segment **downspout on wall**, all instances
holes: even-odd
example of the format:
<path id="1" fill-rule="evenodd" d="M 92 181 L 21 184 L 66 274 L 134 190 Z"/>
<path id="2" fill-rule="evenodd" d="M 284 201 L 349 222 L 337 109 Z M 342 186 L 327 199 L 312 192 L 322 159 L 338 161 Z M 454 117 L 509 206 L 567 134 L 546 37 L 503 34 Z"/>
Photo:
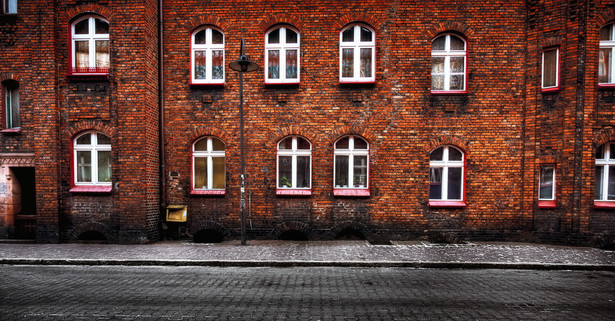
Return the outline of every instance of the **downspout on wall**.
<path id="1" fill-rule="evenodd" d="M 164 33 L 163 4 L 163 0 L 159 0 L 158 9 L 158 72 L 159 82 L 158 86 L 159 94 L 158 92 L 159 106 L 159 151 L 160 173 L 160 193 L 161 197 L 160 201 L 161 209 L 161 214 L 163 214 L 166 208 L 168 202 L 167 198 L 167 188 L 165 172 L 166 172 L 166 163 L 165 142 L 166 138 L 164 128 L 165 119 L 164 110 L 164 88 L 165 90 L 164 81 Z"/>

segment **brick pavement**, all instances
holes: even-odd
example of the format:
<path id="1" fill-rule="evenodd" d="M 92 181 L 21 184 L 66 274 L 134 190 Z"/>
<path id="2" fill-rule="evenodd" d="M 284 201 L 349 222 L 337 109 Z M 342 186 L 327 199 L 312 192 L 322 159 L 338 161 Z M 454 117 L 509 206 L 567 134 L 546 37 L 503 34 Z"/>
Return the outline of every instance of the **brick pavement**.
<path id="1" fill-rule="evenodd" d="M 0 264 L 76 264 L 99 265 L 212 265 L 235 266 L 402 266 L 425 267 L 490 268 L 561 269 L 615 270 L 615 251 L 608 251 L 592 248 L 519 243 L 477 243 L 441 245 L 424 242 L 398 242 L 391 245 L 375 245 L 362 241 L 291 242 L 287 241 L 249 241 L 247 246 L 240 246 L 237 240 L 215 244 L 197 244 L 185 241 L 175 241 L 141 245 L 91 244 L 0 244 Z"/>

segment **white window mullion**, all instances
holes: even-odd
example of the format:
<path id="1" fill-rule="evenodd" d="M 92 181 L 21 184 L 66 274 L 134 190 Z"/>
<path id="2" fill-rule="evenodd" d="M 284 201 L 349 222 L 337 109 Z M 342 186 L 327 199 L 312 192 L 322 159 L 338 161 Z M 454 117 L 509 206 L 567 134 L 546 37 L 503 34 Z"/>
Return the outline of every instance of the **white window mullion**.
<path id="1" fill-rule="evenodd" d="M 604 168 L 602 186 L 602 190 L 603 192 L 601 196 L 601 199 L 605 201 L 608 200 L 608 187 L 609 169 L 609 165 L 604 165 L 603 168 Z"/>

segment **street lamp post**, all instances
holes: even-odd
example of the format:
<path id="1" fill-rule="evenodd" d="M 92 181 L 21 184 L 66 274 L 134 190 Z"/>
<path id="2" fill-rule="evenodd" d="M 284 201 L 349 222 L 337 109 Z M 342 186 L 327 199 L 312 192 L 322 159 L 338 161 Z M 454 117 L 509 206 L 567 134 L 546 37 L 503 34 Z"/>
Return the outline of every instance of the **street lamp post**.
<path id="1" fill-rule="evenodd" d="M 240 102 L 239 106 L 240 126 L 240 169 L 241 173 L 240 177 L 241 181 L 240 191 L 241 225 L 240 224 L 241 232 L 241 245 L 246 245 L 246 233 L 245 210 L 245 167 L 244 144 L 244 124 L 243 101 L 243 73 L 255 71 L 259 69 L 258 65 L 248 59 L 247 55 L 244 54 L 244 40 L 242 37 L 239 59 L 229 64 L 229 68 L 239 73 L 239 88 Z"/>

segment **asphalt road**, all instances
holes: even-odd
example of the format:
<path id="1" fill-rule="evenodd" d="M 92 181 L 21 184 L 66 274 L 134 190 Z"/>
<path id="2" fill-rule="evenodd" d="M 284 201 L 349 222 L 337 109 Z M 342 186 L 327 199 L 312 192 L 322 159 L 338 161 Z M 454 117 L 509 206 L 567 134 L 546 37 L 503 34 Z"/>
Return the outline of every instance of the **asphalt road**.
<path id="1" fill-rule="evenodd" d="M 452 270 L 446 269 L 299 267 L 295 268 L 183 267 L 75 266 L 34 266 L 0 265 L 0 320 L 472 320 L 615 320 L 615 272 L 506 270 Z"/>

